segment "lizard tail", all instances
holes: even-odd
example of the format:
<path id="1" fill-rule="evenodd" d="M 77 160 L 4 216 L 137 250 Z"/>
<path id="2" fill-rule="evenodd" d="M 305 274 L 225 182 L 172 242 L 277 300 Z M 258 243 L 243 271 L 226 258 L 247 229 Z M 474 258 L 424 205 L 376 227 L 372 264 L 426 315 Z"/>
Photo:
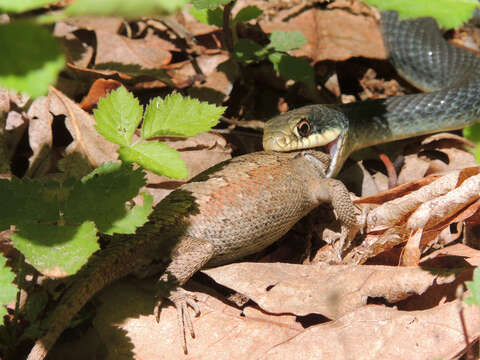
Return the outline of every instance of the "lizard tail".
<path id="1" fill-rule="evenodd" d="M 59 304 L 52 315 L 50 325 L 45 335 L 36 342 L 29 355 L 27 360 L 43 360 L 60 335 L 69 324 L 77 312 L 100 290 L 110 283 L 132 272 L 135 259 L 130 257 L 134 252 L 124 251 L 121 246 L 114 246 L 110 249 L 105 249 L 101 253 L 96 255 L 76 274 L 71 286 L 63 296 Z"/>

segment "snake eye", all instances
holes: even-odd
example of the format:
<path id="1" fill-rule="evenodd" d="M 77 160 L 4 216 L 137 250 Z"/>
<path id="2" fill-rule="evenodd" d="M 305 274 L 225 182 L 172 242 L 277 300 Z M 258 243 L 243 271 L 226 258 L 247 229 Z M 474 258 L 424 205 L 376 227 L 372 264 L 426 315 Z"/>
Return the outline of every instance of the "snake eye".
<path id="1" fill-rule="evenodd" d="M 305 137 L 309 136 L 311 133 L 311 127 L 310 123 L 306 120 L 304 119 L 299 122 L 296 127 L 300 136 Z"/>

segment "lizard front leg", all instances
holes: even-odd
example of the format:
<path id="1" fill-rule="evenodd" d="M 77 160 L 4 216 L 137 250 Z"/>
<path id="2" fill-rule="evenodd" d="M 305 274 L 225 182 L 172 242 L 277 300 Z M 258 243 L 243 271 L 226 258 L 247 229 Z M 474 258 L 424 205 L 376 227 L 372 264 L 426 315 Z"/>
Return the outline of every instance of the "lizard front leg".
<path id="1" fill-rule="evenodd" d="M 192 337 L 195 337 L 192 321 L 188 310 L 188 306 L 192 307 L 197 317 L 200 313 L 194 294 L 181 288 L 190 278 L 194 274 L 199 270 L 211 259 L 214 254 L 214 248 L 211 242 L 189 236 L 183 236 L 173 250 L 170 263 L 158 281 L 159 287 L 157 295 L 159 299 L 154 311 L 158 322 L 160 318 L 161 307 L 165 299 L 170 300 L 176 308 L 177 312 L 179 334 L 181 339 L 184 352 L 187 354 L 187 350 L 185 330 L 186 325 Z"/>
<path id="2" fill-rule="evenodd" d="M 351 242 L 360 229 L 357 219 L 357 215 L 359 211 L 355 206 L 352 201 L 348 190 L 340 180 L 332 179 L 324 179 L 325 183 L 328 189 L 328 193 L 330 196 L 331 203 L 337 217 L 341 224 L 341 235 L 339 240 L 335 245 L 336 252 L 340 261 L 342 258 L 342 253 L 345 247 L 349 246 Z"/>

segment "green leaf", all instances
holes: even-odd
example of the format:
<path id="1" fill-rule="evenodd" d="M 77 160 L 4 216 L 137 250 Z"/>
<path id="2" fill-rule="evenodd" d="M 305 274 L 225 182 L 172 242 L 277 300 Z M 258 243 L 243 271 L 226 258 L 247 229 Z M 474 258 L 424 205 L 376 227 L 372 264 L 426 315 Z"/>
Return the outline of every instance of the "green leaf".
<path id="1" fill-rule="evenodd" d="M 471 126 L 467 127 L 463 129 L 463 134 L 466 138 L 470 140 L 476 144 L 476 148 L 475 149 L 471 149 L 475 155 L 476 161 L 480 163 L 480 123 L 479 125 L 478 123 Z"/>
<path id="2" fill-rule="evenodd" d="M 237 14 L 234 19 L 234 22 L 245 22 L 258 18 L 263 12 L 261 9 L 256 6 L 247 6 L 243 8 L 237 13 Z"/>
<path id="3" fill-rule="evenodd" d="M 273 53 L 269 55 L 269 60 L 273 63 L 275 70 L 279 72 L 282 77 L 293 80 L 302 82 L 310 86 L 314 86 L 315 82 L 314 77 L 314 72 L 312 67 L 309 62 L 303 59 L 294 57 L 286 54 L 280 53 Z"/>
<path id="4" fill-rule="evenodd" d="M 53 222 L 58 220 L 60 215 L 59 209 L 58 198 L 61 189 L 59 184 L 51 182 L 44 183 L 27 179 L 21 180 L 15 177 L 11 180 L 3 179 L 0 180 L 0 202 L 3 206 L 0 206 L 0 231 L 7 229 L 12 225 L 18 225 L 26 223 L 41 222 Z"/>
<path id="5" fill-rule="evenodd" d="M 379 7 L 382 10 L 396 10 L 399 14 L 401 18 L 422 17 L 434 17 L 442 28 L 454 28 L 458 27 L 472 17 L 473 12 L 477 4 L 477 0 L 438 0 L 434 1 L 428 0 L 364 0 L 367 4 Z"/>
<path id="6" fill-rule="evenodd" d="M 110 141 L 117 144 L 127 146 L 131 143 L 132 137 L 136 129 L 142 120 L 143 108 L 139 105 L 139 101 L 129 92 L 123 86 L 108 94 L 106 97 L 100 99 L 98 103 L 98 108 L 94 110 L 94 118 L 97 123 L 96 128 L 100 134 Z"/>
<path id="7" fill-rule="evenodd" d="M 48 87 L 56 82 L 58 73 L 62 70 L 65 64 L 65 59 L 60 49 L 58 42 L 47 29 L 25 21 L 16 21 L 9 24 L 0 26 L 0 43 L 2 47 L 2 56 L 0 56 L 0 85 L 20 92 L 24 92 L 36 97 L 47 93 Z"/>
<path id="8" fill-rule="evenodd" d="M 113 223 L 107 234 L 119 233 L 124 234 L 134 234 L 136 231 L 136 229 L 146 223 L 150 214 L 153 210 L 153 196 L 142 192 L 143 200 L 143 205 L 135 205 L 132 209 L 127 212 L 126 216 L 115 221 Z"/>
<path id="9" fill-rule="evenodd" d="M 192 0 L 191 2 L 196 8 L 201 9 L 213 9 L 222 5 L 224 5 L 228 3 L 233 0 Z"/>
<path id="10" fill-rule="evenodd" d="M 149 15 L 165 15 L 179 10 L 185 6 L 188 2 L 188 0 L 137 0 L 133 1 L 117 0 L 77 0 L 67 7 L 65 10 L 66 15 L 71 16 L 96 15 L 97 16 L 120 16 L 128 18 L 136 18 Z"/>
<path id="11" fill-rule="evenodd" d="M 188 178 L 188 173 L 184 161 L 181 160 L 179 152 L 165 144 L 157 141 L 148 141 L 150 142 L 136 144 L 130 147 L 123 147 L 122 145 L 118 151 L 121 160 L 127 162 L 136 162 L 148 170 L 155 172 L 156 174 L 163 175 L 173 178 Z"/>
<path id="12" fill-rule="evenodd" d="M 472 293 L 471 297 L 467 298 L 464 300 L 466 304 L 480 306 L 480 268 L 478 267 L 474 270 L 473 277 L 473 281 L 469 281 L 465 282 L 467 288 Z"/>
<path id="13" fill-rule="evenodd" d="M 97 230 L 93 222 L 86 222 L 78 226 L 64 226 L 32 224 L 24 225 L 12 235 L 12 241 L 14 246 L 21 251 L 30 264 L 43 274 L 53 276 L 66 276 L 76 273 L 87 261 L 91 254 L 99 249 L 97 241 Z"/>
<path id="14" fill-rule="evenodd" d="M 225 110 L 225 107 L 219 107 L 188 97 L 182 97 L 178 92 L 165 97 L 165 99 L 158 97 L 153 99 L 146 108 L 143 126 L 142 127 L 142 138 L 147 139 L 152 137 L 165 136 L 174 136 L 185 137 L 192 136 L 210 130 L 212 126 L 216 125 L 220 117 Z"/>
<path id="15" fill-rule="evenodd" d="M 108 162 L 102 164 L 92 172 L 74 184 L 65 203 L 64 212 L 64 219 L 69 224 L 80 224 L 88 220 L 93 221 L 101 232 L 111 234 L 118 228 L 115 224 L 124 222 L 124 224 L 133 225 L 133 223 L 127 218 L 132 215 L 126 207 L 126 202 L 130 200 L 138 194 L 140 188 L 145 185 L 145 177 L 143 171 L 140 169 L 133 170 L 131 164 L 124 164 L 116 162 Z M 133 231 L 127 230 L 130 234 Z"/>
<path id="16" fill-rule="evenodd" d="M 42 7 L 48 4 L 52 4 L 58 2 L 58 0 L 0 0 L 0 11 L 11 12 L 22 12 Z"/>
<path id="17" fill-rule="evenodd" d="M 214 25 L 221 28 L 223 27 L 223 11 L 221 8 L 209 9 L 199 9 L 195 7 L 190 7 L 189 11 L 192 16 L 200 22 L 206 24 L 210 25 Z"/>
<path id="18" fill-rule="evenodd" d="M 6 265 L 6 258 L 0 253 L 0 306 L 0 318 L 7 314 L 5 306 L 9 303 L 15 300 L 18 289 L 13 283 L 15 275 Z"/>
<path id="19" fill-rule="evenodd" d="M 270 42 L 269 47 L 270 47 L 278 51 L 287 51 L 299 48 L 307 42 L 307 41 L 303 34 L 299 31 L 282 31 L 274 30 L 270 36 Z"/>
<path id="20" fill-rule="evenodd" d="M 268 51 L 267 49 L 256 42 L 249 39 L 240 39 L 236 44 L 233 52 L 233 56 L 236 60 L 247 63 L 263 60 L 266 55 L 267 55 Z"/>

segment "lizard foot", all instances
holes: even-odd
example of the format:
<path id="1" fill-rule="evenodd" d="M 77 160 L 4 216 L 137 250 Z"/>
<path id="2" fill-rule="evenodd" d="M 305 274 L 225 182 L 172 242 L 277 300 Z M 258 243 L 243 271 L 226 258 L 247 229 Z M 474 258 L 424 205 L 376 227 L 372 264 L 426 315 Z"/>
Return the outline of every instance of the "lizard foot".
<path id="1" fill-rule="evenodd" d="M 178 287 L 177 289 L 170 292 L 167 298 L 173 303 L 176 308 L 179 333 L 180 338 L 182 342 L 182 346 L 185 354 L 189 353 L 188 352 L 186 341 L 185 327 L 187 328 L 192 338 L 195 338 L 195 334 L 193 325 L 190 314 L 188 310 L 189 305 L 194 311 L 196 316 L 200 316 L 200 309 L 197 303 L 197 299 L 195 294 Z M 158 323 L 160 320 L 161 309 L 164 297 L 161 297 L 154 308 L 154 313 Z"/>

